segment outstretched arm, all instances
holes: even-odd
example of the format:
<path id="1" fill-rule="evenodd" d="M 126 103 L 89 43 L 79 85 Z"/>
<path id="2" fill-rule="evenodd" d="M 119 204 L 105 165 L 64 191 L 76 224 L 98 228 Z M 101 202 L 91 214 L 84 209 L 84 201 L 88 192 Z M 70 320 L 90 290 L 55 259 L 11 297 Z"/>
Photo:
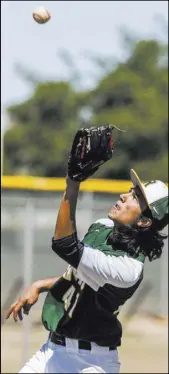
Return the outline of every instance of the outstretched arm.
<path id="1" fill-rule="evenodd" d="M 5 318 L 6 319 L 8 319 L 13 312 L 13 318 L 15 322 L 18 322 L 18 316 L 21 321 L 23 319 L 22 314 L 22 308 L 24 313 L 24 314 L 28 314 L 32 306 L 38 301 L 39 295 L 39 294 L 43 292 L 47 292 L 59 278 L 60 277 L 55 277 L 46 279 L 42 280 L 39 280 L 35 282 L 29 287 L 26 289 L 24 293 L 16 302 L 12 304 L 6 313 Z"/>

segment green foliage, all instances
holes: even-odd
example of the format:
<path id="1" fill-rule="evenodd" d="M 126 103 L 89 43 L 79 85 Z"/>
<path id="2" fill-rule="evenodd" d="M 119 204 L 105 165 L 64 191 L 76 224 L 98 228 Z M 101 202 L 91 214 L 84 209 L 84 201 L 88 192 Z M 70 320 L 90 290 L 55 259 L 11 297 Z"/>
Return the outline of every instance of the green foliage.
<path id="1" fill-rule="evenodd" d="M 110 71 L 110 56 L 105 69 L 105 75 L 96 85 L 94 89 L 81 92 L 76 90 L 70 82 L 47 82 L 37 83 L 31 98 L 21 104 L 12 106 L 7 109 L 11 122 L 11 126 L 5 134 L 4 147 L 4 174 L 28 174 L 40 176 L 65 176 L 67 168 L 67 159 L 73 136 L 76 130 L 83 125 L 89 126 L 94 125 L 98 126 L 107 123 L 114 124 L 126 130 L 125 134 L 114 131 L 115 143 L 115 149 L 112 160 L 107 163 L 104 167 L 99 169 L 94 177 L 129 179 L 129 168 L 133 167 L 139 172 L 142 179 L 158 178 L 167 181 L 168 161 L 168 144 L 167 140 L 168 130 L 168 68 L 167 55 L 168 47 L 154 40 L 142 41 L 132 43 L 130 55 L 124 63 L 120 63 Z M 97 58 L 92 61 L 98 65 Z M 109 62 L 109 70 L 107 68 Z"/>
<path id="2" fill-rule="evenodd" d="M 4 168 L 6 174 L 28 174 L 42 176 L 62 176 L 66 173 L 68 150 L 71 145 L 71 137 L 79 125 L 78 120 L 78 103 L 76 99 L 76 94 L 71 88 L 68 83 L 56 82 L 39 83 L 33 94 L 31 99 L 21 104 L 7 108 L 11 121 L 12 127 L 5 133 L 5 159 Z"/>

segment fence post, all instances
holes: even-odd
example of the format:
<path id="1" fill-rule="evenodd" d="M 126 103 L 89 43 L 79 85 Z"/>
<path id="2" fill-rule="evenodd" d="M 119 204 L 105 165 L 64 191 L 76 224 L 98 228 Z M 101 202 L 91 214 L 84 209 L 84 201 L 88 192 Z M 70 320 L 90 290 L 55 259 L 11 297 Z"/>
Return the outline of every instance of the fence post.
<path id="1" fill-rule="evenodd" d="M 164 245 L 162 256 L 160 260 L 161 264 L 160 275 L 160 317 L 165 318 L 168 316 L 168 240 L 165 240 L 165 247 Z M 164 233 L 167 234 L 168 234 L 168 232 L 165 228 Z"/>
<path id="2" fill-rule="evenodd" d="M 31 285 L 32 280 L 33 252 L 33 242 L 34 220 L 34 209 L 33 202 L 31 198 L 27 198 L 25 206 L 24 221 L 25 219 L 24 228 L 24 240 L 23 261 L 23 281 L 24 289 L 25 289 Z M 25 315 L 23 321 L 23 336 L 22 355 L 21 359 L 22 363 L 23 366 L 28 359 L 29 337 L 31 327 L 31 323 L 30 318 Z"/>
<path id="3" fill-rule="evenodd" d="M 84 192 L 81 203 L 81 209 L 83 209 L 83 236 L 85 235 L 89 227 L 93 222 L 92 223 L 93 217 L 93 213 L 94 197 L 94 193 L 92 192 Z"/>

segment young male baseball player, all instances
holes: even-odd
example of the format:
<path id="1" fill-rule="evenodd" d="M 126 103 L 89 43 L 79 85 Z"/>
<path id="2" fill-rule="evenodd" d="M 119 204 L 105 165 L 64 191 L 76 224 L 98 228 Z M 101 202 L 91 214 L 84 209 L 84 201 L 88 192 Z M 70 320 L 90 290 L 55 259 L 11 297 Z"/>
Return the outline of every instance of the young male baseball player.
<path id="1" fill-rule="evenodd" d="M 43 308 L 42 319 L 45 328 L 50 331 L 48 340 L 42 347 L 21 370 L 20 373 L 70 373 L 91 372 L 119 373 L 120 367 L 117 348 L 121 345 L 122 327 L 117 317 L 120 308 L 134 293 L 142 281 L 145 259 L 147 258 L 151 261 L 161 257 L 165 236 L 159 232 L 168 224 L 168 188 L 163 182 L 156 180 L 143 184 L 134 170 L 130 171 L 131 179 L 133 186 L 129 192 L 121 195 L 116 204 L 111 208 L 107 218 L 99 220 L 92 224 L 81 242 L 78 237 L 75 214 L 80 182 L 86 179 L 94 173 L 99 166 L 111 158 L 113 147 L 111 126 L 104 126 L 100 128 L 82 129 L 76 133 L 68 163 L 68 175 L 66 179 L 66 189 L 62 199 L 57 219 L 54 236 L 52 240 L 52 248 L 55 253 L 68 263 L 67 271 L 59 278 L 54 278 L 38 281 L 28 288 L 20 299 L 10 307 L 5 318 L 8 318 L 13 311 L 14 320 L 22 319 L 22 309 L 27 315 L 31 307 L 38 299 L 39 294 L 44 291 L 48 292 Z"/>

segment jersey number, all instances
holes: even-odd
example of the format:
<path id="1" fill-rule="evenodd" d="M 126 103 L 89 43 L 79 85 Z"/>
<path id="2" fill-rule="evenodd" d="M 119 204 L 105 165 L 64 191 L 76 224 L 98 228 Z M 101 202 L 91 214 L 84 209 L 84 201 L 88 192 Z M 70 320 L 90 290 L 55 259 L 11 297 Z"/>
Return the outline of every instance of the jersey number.
<path id="1" fill-rule="evenodd" d="M 78 301 L 80 294 L 81 293 L 76 291 L 76 288 L 72 285 L 66 292 L 63 296 L 62 299 L 64 303 L 64 309 L 67 311 L 70 307 L 70 309 L 68 313 L 69 317 L 72 318 L 72 315 Z M 78 283 L 80 287 L 80 291 L 82 291 L 84 287 L 85 283 L 79 280 L 78 279 Z M 74 296 L 76 292 L 77 292 L 75 299 L 74 300 Z"/>

